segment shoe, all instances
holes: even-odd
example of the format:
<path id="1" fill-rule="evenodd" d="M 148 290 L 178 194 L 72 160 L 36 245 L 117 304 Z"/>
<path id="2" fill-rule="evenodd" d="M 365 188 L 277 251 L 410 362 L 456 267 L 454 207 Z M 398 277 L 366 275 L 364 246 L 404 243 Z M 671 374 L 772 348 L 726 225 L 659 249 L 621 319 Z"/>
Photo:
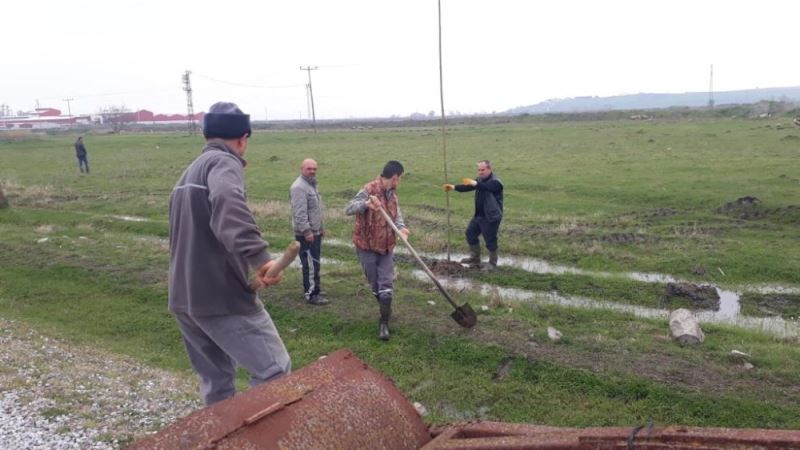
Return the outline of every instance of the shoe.
<path id="1" fill-rule="evenodd" d="M 390 338 L 390 334 L 388 326 L 388 323 L 380 322 L 379 325 L 379 339 L 383 341 L 388 341 Z"/>
<path id="2" fill-rule="evenodd" d="M 463 264 L 467 264 L 471 266 L 476 265 L 480 266 L 480 257 L 481 251 L 479 243 L 478 245 L 469 245 L 470 251 L 470 256 L 466 258 L 462 258 L 459 262 Z"/>
<path id="3" fill-rule="evenodd" d="M 392 312 L 390 303 L 380 303 L 379 308 L 380 312 L 379 327 L 379 339 L 385 341 L 389 341 L 390 335 L 388 325 Z"/>
<path id="4" fill-rule="evenodd" d="M 497 268 L 498 256 L 497 250 L 493 250 L 495 251 L 490 251 L 489 263 L 492 268 Z"/>
<path id="5" fill-rule="evenodd" d="M 317 294 L 318 295 L 313 295 L 308 298 L 307 303 L 311 304 L 312 305 L 317 305 L 317 306 L 329 304 L 330 302 L 328 299 Z"/>

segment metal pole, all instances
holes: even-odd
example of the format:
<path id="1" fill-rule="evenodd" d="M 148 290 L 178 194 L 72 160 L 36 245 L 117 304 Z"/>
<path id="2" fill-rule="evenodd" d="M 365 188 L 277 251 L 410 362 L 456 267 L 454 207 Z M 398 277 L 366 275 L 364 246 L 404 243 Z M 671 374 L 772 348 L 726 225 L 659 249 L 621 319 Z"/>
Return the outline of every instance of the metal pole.
<path id="1" fill-rule="evenodd" d="M 313 93 L 310 71 L 319 68 L 316 66 L 313 67 L 309 66 L 305 67 L 305 68 L 301 66 L 300 69 L 302 70 L 306 70 L 308 74 L 308 90 L 310 97 L 311 102 L 312 122 L 313 129 L 315 133 L 317 132 L 316 125 L 314 104 Z"/>
<path id="2" fill-rule="evenodd" d="M 68 117 L 70 117 L 70 119 L 72 115 L 71 112 L 71 107 L 70 102 L 74 100 L 74 98 L 66 98 L 62 100 L 66 102 L 67 102 L 68 108 Z"/>
<path id="3" fill-rule="evenodd" d="M 445 115 L 443 89 L 442 50 L 442 37 L 441 14 L 441 0 L 438 0 L 438 19 L 439 65 L 439 74 L 441 114 L 441 124 L 442 146 L 444 173 L 444 183 L 448 184 L 447 156 L 446 149 Z M 450 245 L 451 225 L 450 192 L 446 190 L 447 227 L 446 225 L 447 233 L 446 247 L 447 261 L 451 260 Z"/>

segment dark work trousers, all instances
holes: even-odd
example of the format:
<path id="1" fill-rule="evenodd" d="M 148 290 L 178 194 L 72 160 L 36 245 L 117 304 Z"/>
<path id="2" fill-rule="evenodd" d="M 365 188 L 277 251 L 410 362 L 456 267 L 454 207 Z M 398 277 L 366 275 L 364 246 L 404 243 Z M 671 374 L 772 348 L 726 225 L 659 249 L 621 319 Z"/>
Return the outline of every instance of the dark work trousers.
<path id="1" fill-rule="evenodd" d="M 486 247 L 489 251 L 496 251 L 498 247 L 497 242 L 497 236 L 501 221 L 490 222 L 485 218 L 481 216 L 474 216 L 466 229 L 466 240 L 469 245 L 479 245 L 479 241 L 478 237 L 482 234 Z"/>
<path id="2" fill-rule="evenodd" d="M 201 393 L 206 406 L 234 396 L 236 368 L 237 363 L 245 368 L 250 374 L 250 385 L 254 386 L 289 373 L 291 369 L 291 361 L 288 353 L 269 314 L 263 309 L 248 315 L 230 315 L 197 317 L 182 313 L 175 314 L 189 358 L 200 379 Z"/>
<path id="3" fill-rule="evenodd" d="M 89 173 L 89 169 L 88 160 L 87 156 L 83 155 L 85 156 L 78 156 L 78 164 L 80 172 L 84 172 Z"/>
<path id="4" fill-rule="evenodd" d="M 363 270 L 374 296 L 380 304 L 391 305 L 393 293 L 394 263 L 392 252 L 382 255 L 372 251 L 357 249 L 357 254 Z"/>
<path id="5" fill-rule="evenodd" d="M 307 243 L 304 236 L 300 235 L 296 235 L 296 239 L 301 246 L 299 255 L 302 267 L 304 295 L 307 300 L 314 295 L 318 295 L 320 291 L 320 270 L 321 246 L 322 236 L 316 233 L 313 244 Z"/>

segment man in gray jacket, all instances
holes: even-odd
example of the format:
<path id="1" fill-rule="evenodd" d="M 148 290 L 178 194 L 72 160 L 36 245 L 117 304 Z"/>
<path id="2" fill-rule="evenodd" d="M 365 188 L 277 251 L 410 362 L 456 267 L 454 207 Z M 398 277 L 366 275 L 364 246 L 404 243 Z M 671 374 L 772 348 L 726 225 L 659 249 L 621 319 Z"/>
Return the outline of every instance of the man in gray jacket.
<path id="1" fill-rule="evenodd" d="M 317 163 L 312 159 L 304 159 L 301 165 L 300 174 L 290 187 L 290 195 L 293 218 L 293 228 L 296 239 L 300 244 L 300 257 L 302 268 L 304 295 L 306 301 L 313 305 L 323 305 L 330 302 L 320 293 L 320 263 L 322 238 L 324 234 L 322 217 L 323 205 L 317 186 L 316 174 L 317 170 Z"/>
<path id="2" fill-rule="evenodd" d="M 237 363 L 249 370 L 251 387 L 288 373 L 291 369 L 291 361 L 284 345 L 269 315 L 254 290 L 276 284 L 281 281 L 283 273 L 268 278 L 267 272 L 274 263 L 246 202 L 243 173 L 246 162 L 243 158 L 251 132 L 249 117 L 234 104 L 221 102 L 213 105 L 205 116 L 203 128 L 206 144 L 201 153 L 182 174 L 171 194 L 169 204 L 170 246 L 169 288 L 169 309 L 176 317 L 189 358 L 200 379 L 201 394 L 207 406 L 235 395 L 234 381 Z"/>

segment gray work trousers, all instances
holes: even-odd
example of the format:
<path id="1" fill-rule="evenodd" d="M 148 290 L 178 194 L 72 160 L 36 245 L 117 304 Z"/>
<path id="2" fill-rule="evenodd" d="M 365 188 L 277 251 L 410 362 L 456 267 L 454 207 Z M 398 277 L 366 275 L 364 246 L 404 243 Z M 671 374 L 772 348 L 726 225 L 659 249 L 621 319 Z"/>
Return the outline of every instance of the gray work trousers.
<path id="1" fill-rule="evenodd" d="M 250 374 L 250 385 L 254 386 L 289 373 L 291 369 L 291 361 L 287 351 L 270 316 L 265 310 L 248 315 L 203 316 L 199 317 L 181 313 L 175 314 L 191 364 L 199 376 L 201 394 L 206 405 L 210 405 L 235 395 L 235 375 L 237 363 L 245 368 Z"/>
<path id="2" fill-rule="evenodd" d="M 379 303 L 387 305 L 391 305 L 393 293 L 394 263 L 392 252 L 382 255 L 372 251 L 357 249 L 357 255 L 372 291 Z"/>

